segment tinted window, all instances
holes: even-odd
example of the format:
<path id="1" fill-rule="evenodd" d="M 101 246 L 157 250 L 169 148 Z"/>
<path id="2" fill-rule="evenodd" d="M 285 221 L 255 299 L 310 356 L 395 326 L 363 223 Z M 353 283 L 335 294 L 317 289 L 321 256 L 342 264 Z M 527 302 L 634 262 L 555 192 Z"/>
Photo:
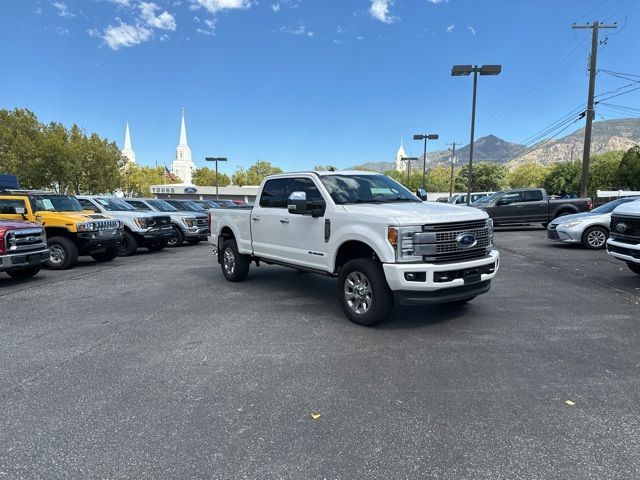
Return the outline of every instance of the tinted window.
<path id="1" fill-rule="evenodd" d="M 25 213 L 26 211 L 25 203 L 23 200 L 15 199 L 0 199 L 0 214 L 15 214 L 15 208 L 25 208 Z"/>
<path id="2" fill-rule="evenodd" d="M 127 204 L 128 203 L 134 207 L 135 209 L 140 210 L 150 211 L 152 209 L 144 203 L 145 202 L 131 200 L 127 200 Z"/>
<path id="3" fill-rule="evenodd" d="M 177 209 L 170 204 L 163 200 L 159 199 L 152 199 L 147 202 L 154 208 L 159 211 L 166 212 L 173 212 L 178 211 Z"/>
<path id="4" fill-rule="evenodd" d="M 523 192 L 523 201 L 542 201 L 543 199 L 543 195 L 541 191 L 539 190 L 531 190 Z"/>
<path id="5" fill-rule="evenodd" d="M 336 204 L 369 203 L 417 202 L 421 204 L 421 200 L 415 196 L 403 186 L 394 180 L 384 175 L 343 175 L 338 174 L 334 175 L 325 175 L 321 176 L 321 181 Z"/>
<path id="6" fill-rule="evenodd" d="M 632 201 L 638 200 L 638 197 L 629 197 L 631 198 L 618 199 L 607 203 L 601 206 L 596 208 L 590 212 L 598 214 L 610 213 L 618 206 L 625 203 Z"/>
<path id="7" fill-rule="evenodd" d="M 308 178 L 293 178 L 290 183 L 287 194 L 287 198 L 293 192 L 302 192 L 306 193 L 307 200 L 318 201 L 322 201 L 323 199 L 321 194 L 319 190 L 314 183 L 312 179 Z"/>
<path id="8" fill-rule="evenodd" d="M 264 186 L 260 199 L 259 206 L 265 208 L 286 208 L 286 201 L 287 187 L 290 180 L 286 178 L 267 180 Z"/>
<path id="9" fill-rule="evenodd" d="M 82 211 L 82 208 L 75 197 L 63 195 L 53 195 L 55 194 L 47 195 L 43 194 L 35 197 L 35 211 L 55 211 L 59 212 L 78 211 Z"/>
<path id="10" fill-rule="evenodd" d="M 522 201 L 522 196 L 521 192 L 515 192 L 513 193 L 508 193 L 503 196 L 502 196 L 500 200 L 503 201 L 511 203 L 518 202 Z"/>
<path id="11" fill-rule="evenodd" d="M 79 202 L 84 210 L 89 210 L 98 213 L 100 212 L 100 209 L 91 202 L 90 200 L 86 199 L 78 199 Z"/>

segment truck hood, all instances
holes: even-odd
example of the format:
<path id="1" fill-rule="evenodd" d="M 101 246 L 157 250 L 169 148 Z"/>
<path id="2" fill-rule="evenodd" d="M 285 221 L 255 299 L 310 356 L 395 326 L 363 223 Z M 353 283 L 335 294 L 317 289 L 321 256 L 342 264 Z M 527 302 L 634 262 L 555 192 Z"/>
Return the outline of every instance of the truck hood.
<path id="1" fill-rule="evenodd" d="M 0 220 L 0 232 L 3 232 L 7 230 L 11 230 L 20 229 L 41 227 L 39 224 L 27 221 L 13 220 Z"/>
<path id="2" fill-rule="evenodd" d="M 640 199 L 635 201 L 628 202 L 619 206 L 614 209 L 613 214 L 636 216 L 640 217 Z"/>
<path id="3" fill-rule="evenodd" d="M 112 220 L 113 218 L 109 216 L 97 213 L 98 214 L 93 214 L 77 212 L 63 212 L 39 211 L 35 213 L 36 217 L 40 217 L 43 224 L 55 222 L 61 225 L 66 224 L 72 224 L 88 222 L 96 220 Z"/>
<path id="4" fill-rule="evenodd" d="M 442 203 L 432 202 L 423 202 L 421 203 L 396 203 L 374 204 L 351 204 L 343 206 L 348 213 L 356 214 L 369 217 L 384 218 L 390 223 L 394 222 L 400 225 L 416 225 L 479 220 L 488 218 L 487 213 L 478 209 L 462 206 L 456 206 Z"/>
<path id="5" fill-rule="evenodd" d="M 127 219 L 142 218 L 148 218 L 162 216 L 168 217 L 170 215 L 167 213 L 165 214 L 161 212 L 131 211 L 109 211 L 109 215 L 115 218 Z"/>

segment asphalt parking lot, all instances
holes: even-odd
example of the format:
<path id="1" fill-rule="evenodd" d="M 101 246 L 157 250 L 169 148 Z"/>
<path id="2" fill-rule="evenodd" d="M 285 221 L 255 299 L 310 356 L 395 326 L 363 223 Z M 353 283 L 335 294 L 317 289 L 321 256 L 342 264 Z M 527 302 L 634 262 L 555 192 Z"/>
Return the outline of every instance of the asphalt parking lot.
<path id="1" fill-rule="evenodd" d="M 44 271 L 33 281 L 16 282 L 3 275 L 0 281 L 0 478 L 26 478 L 391 479 L 414 478 L 459 479 L 627 479 L 640 477 L 640 278 L 604 253 L 546 242 L 544 229 L 531 228 L 498 230 L 495 241 L 502 254 L 501 270 L 490 292 L 464 307 L 397 308 L 391 320 L 376 328 L 362 328 L 346 321 L 335 299 L 335 280 L 276 267 L 253 268 L 247 281 L 238 285 L 225 282 L 206 245 L 141 254 L 100 266 L 88 261 L 66 272 Z"/>

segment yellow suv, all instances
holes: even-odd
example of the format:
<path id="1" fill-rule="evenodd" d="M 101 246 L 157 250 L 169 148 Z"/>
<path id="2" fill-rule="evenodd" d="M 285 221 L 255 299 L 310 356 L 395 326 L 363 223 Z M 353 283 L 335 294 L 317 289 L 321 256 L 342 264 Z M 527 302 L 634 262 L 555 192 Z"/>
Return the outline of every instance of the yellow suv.
<path id="1" fill-rule="evenodd" d="M 0 219 L 19 220 L 27 220 L 39 223 L 44 227 L 47 236 L 50 255 L 45 265 L 53 269 L 67 269 L 75 266 L 79 255 L 88 255 L 100 262 L 110 261 L 117 256 L 123 233 L 122 222 L 105 215 L 84 212 L 78 200 L 72 196 L 46 192 L 15 191 L 0 191 Z"/>

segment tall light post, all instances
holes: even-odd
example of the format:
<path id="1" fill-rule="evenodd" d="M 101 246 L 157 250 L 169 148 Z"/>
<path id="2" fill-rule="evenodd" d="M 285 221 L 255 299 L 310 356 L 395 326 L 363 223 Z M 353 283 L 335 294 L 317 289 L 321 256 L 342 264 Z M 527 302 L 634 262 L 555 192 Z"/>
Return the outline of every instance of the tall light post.
<path id="1" fill-rule="evenodd" d="M 476 102 L 477 80 L 478 73 L 481 75 L 498 75 L 501 71 L 502 65 L 484 65 L 480 67 L 469 65 L 453 65 L 451 73 L 452 76 L 467 76 L 474 73 L 472 100 L 472 109 L 469 158 L 468 183 L 466 203 L 470 205 L 472 185 L 473 152 L 474 144 L 475 116 L 476 108 Z"/>
<path id="2" fill-rule="evenodd" d="M 427 140 L 437 140 L 440 136 L 437 134 L 415 134 L 413 137 L 414 140 L 424 140 L 423 168 L 422 188 L 426 191 L 426 158 L 427 144 Z"/>
<path id="3" fill-rule="evenodd" d="M 401 161 L 406 161 L 407 163 L 407 188 L 409 188 L 408 186 L 410 179 L 410 162 L 412 161 L 416 161 L 419 159 L 416 157 L 401 157 Z"/>
<path id="4" fill-rule="evenodd" d="M 219 197 L 219 185 L 218 166 L 218 162 L 226 162 L 228 159 L 225 157 L 206 157 L 205 160 L 209 162 L 215 162 L 216 182 L 216 199 L 220 198 Z"/>

